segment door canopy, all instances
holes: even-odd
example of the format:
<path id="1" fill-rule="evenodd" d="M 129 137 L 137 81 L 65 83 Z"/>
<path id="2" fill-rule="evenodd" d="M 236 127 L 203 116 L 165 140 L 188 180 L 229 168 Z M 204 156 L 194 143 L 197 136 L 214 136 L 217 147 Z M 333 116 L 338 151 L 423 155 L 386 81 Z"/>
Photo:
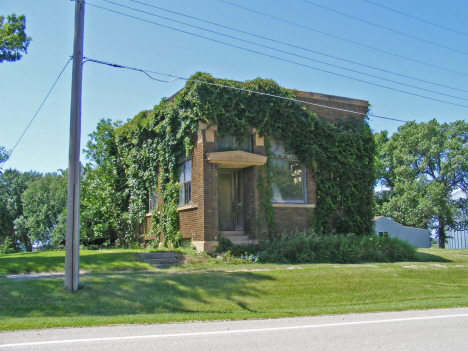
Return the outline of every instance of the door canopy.
<path id="1" fill-rule="evenodd" d="M 265 165 L 268 156 L 264 156 L 246 152 L 242 151 L 226 151 L 224 152 L 219 152 L 207 153 L 206 156 L 209 163 L 217 164 L 223 168 L 233 168 L 240 169 L 252 166 L 256 166 Z"/>

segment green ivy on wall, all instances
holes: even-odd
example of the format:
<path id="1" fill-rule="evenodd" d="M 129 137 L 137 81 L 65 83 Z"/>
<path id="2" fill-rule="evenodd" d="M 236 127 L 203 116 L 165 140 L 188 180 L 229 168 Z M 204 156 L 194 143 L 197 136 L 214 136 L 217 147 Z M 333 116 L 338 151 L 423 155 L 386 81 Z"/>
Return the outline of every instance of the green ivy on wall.
<path id="1" fill-rule="evenodd" d="M 314 224 L 318 232 L 328 232 L 332 222 L 338 232 L 364 234 L 372 232 L 373 195 L 374 173 L 373 167 L 374 143 L 368 124 L 352 117 L 333 125 L 308 110 L 300 102 L 251 93 L 247 91 L 223 88 L 222 85 L 263 92 L 284 97 L 294 98 L 294 93 L 279 86 L 276 82 L 259 78 L 242 83 L 214 78 L 208 74 L 199 72 L 192 76 L 183 89 L 172 102 L 164 99 L 153 110 L 140 112 L 135 118 L 116 130 L 116 140 L 120 156 L 126 172 L 129 201 L 129 218 L 134 223 L 141 223 L 146 213 L 149 190 L 158 189 L 163 205 L 154 209 L 152 233 L 165 233 L 164 244 L 175 243 L 181 238 L 177 229 L 178 217 L 178 159 L 193 148 L 192 135 L 196 132 L 199 121 L 217 124 L 219 136 L 233 135 L 239 140 L 246 139 L 249 125 L 256 128 L 259 134 L 284 141 L 302 162 L 313 171 L 317 184 L 317 201 Z M 265 180 L 262 169 L 259 174 L 259 187 L 265 187 L 261 192 L 262 206 L 270 234 L 275 230 L 268 173 Z"/>

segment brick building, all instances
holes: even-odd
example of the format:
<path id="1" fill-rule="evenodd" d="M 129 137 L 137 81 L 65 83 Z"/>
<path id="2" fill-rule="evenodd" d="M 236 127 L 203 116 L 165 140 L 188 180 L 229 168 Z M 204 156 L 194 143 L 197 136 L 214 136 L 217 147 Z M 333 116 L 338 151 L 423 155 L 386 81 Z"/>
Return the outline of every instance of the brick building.
<path id="1" fill-rule="evenodd" d="M 189 157 L 180 160 L 179 217 L 179 227 L 184 239 L 190 239 L 193 246 L 200 251 L 214 251 L 218 243 L 218 238 L 220 234 L 237 244 L 255 243 L 262 234 L 258 221 L 265 221 L 261 214 L 258 184 L 259 170 L 268 160 L 264 137 L 259 136 L 254 128 L 249 127 L 247 140 L 239 141 L 230 136 L 220 137 L 217 133 L 217 126 L 199 122 L 197 131 L 193 136 L 194 147 Z M 270 169 L 273 209 L 275 217 L 275 232 L 281 233 L 308 229 L 313 218 L 316 201 L 316 187 L 312 171 L 303 165 L 281 140 L 270 140 Z M 331 123 L 354 115 L 362 120 L 367 112 L 368 105 L 367 101 L 300 91 L 294 91 L 296 99 L 304 102 L 305 107 Z M 150 227 L 152 208 L 151 203 L 144 232 Z M 155 193 L 149 203 L 159 201 Z M 179 92 L 168 100 L 173 100 Z M 146 240 L 154 239 L 148 236 Z"/>

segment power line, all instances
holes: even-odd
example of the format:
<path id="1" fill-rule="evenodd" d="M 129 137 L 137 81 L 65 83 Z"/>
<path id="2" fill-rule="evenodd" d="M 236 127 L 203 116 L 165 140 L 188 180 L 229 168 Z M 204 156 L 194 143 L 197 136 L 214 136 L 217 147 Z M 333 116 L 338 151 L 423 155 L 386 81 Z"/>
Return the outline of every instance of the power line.
<path id="1" fill-rule="evenodd" d="M 448 97 L 461 100 L 468 101 L 468 99 L 451 95 L 428 89 L 423 88 L 409 84 L 404 83 L 389 79 L 369 74 L 363 72 L 318 60 L 308 57 L 296 54 L 283 50 L 260 44 L 250 41 L 222 33 L 207 29 L 169 18 L 162 16 L 149 12 L 141 10 L 131 7 L 119 4 L 109 0 L 102 0 L 104 1 L 121 7 L 139 12 L 160 18 L 201 30 L 223 36 L 232 39 L 269 49 L 275 51 L 304 59 L 348 71 L 362 75 L 401 85 L 412 88 Z M 354 78 L 347 77 L 347 78 L 354 79 Z"/>
<path id="2" fill-rule="evenodd" d="M 391 90 L 426 99 L 456 106 L 468 108 L 468 106 L 442 100 L 414 93 L 399 89 L 394 88 L 379 84 L 356 78 L 355 78 L 338 73 L 329 71 L 308 65 L 275 56 L 239 46 L 221 41 L 216 39 L 210 38 L 197 34 L 158 23 L 124 13 L 86 2 L 87 5 L 102 9 L 111 12 L 148 23 L 194 36 L 239 49 L 275 59 L 322 72 L 345 78 Z"/>
<path id="3" fill-rule="evenodd" d="M 409 14 L 390 8 L 376 3 L 368 0 L 362 0 L 368 3 L 372 4 L 396 13 L 403 15 L 422 22 L 441 28 L 461 35 L 468 36 L 468 34 L 460 31 L 456 30 L 437 24 Z"/>
<path id="4" fill-rule="evenodd" d="M 259 35 L 248 32 L 231 27 L 227 26 L 217 23 L 205 20 L 192 16 L 173 11 L 157 6 L 153 5 L 143 2 L 135 0 L 129 0 L 131 1 L 143 5 L 154 8 L 181 16 L 227 29 L 262 39 L 277 43 L 298 49 L 310 52 L 327 57 L 339 60 L 345 62 L 350 63 L 375 70 L 387 73 L 406 78 L 425 83 L 445 88 L 462 92 L 468 92 L 468 90 L 465 90 L 448 86 L 441 84 L 405 75 L 379 68 L 357 62 L 350 60 L 327 54 L 306 48 Z M 103 0 L 109 2 L 111 1 Z"/>
<path id="5" fill-rule="evenodd" d="M 141 69 L 128 66 L 120 65 L 99 60 L 91 59 L 86 57 L 86 61 L 90 62 L 94 62 L 99 64 L 106 65 L 112 67 L 132 70 L 142 72 L 151 78 L 160 82 L 168 83 L 177 80 L 183 80 L 189 82 L 194 82 L 236 90 L 266 96 L 288 100 L 304 104 L 330 109 L 371 117 L 401 122 L 406 123 L 408 121 L 387 117 L 380 116 L 372 114 L 359 112 L 345 109 L 318 104 L 295 99 L 278 95 L 252 90 L 216 83 L 209 82 L 188 78 L 181 77 L 164 73 Z M 166 81 L 155 79 L 151 77 L 148 73 L 151 73 L 170 77 L 174 77 L 174 79 Z"/>
<path id="6" fill-rule="evenodd" d="M 293 22 L 258 11 L 239 5 L 230 2 L 225 0 L 217 0 L 224 3 L 255 13 L 286 23 L 302 28 L 331 37 L 347 42 L 380 52 L 397 57 L 431 67 L 454 73 L 466 76 L 468 76 L 468 73 L 465 73 L 440 66 L 434 65 L 429 63 L 414 59 L 377 48 L 364 44 L 347 39 L 331 34 L 321 31 L 314 29 L 310 27 Z"/>
<path id="7" fill-rule="evenodd" d="M 90 58 L 83 57 L 84 61 L 83 60 L 83 64 L 87 62 L 93 62 L 101 64 L 110 66 L 116 68 L 122 68 L 141 72 L 148 76 L 150 79 L 161 82 L 166 83 L 168 83 L 179 79 L 181 78 L 176 78 L 169 80 L 163 80 L 157 79 L 148 74 L 147 72 L 153 73 L 157 73 L 155 72 L 145 71 L 145 70 L 129 67 L 110 63 L 103 61 L 92 59 L 88 59 Z"/>
<path id="8" fill-rule="evenodd" d="M 424 39 L 402 32 L 380 25 L 360 18 L 338 11 L 327 7 L 322 5 L 317 4 L 308 0 L 301 0 L 311 5 L 316 6 L 341 15 L 360 21 L 364 23 L 372 25 L 376 27 L 384 29 L 410 38 L 442 48 L 456 52 L 466 55 L 468 55 L 468 52 L 463 51 L 449 47 Z"/>
<path id="9" fill-rule="evenodd" d="M 49 96 L 62 74 L 65 70 L 69 63 L 73 58 L 73 56 L 71 56 L 64 67 L 61 71 L 44 99 L 36 112 L 31 120 L 27 126 L 14 146 L 10 153 L 10 158 L 19 143 L 34 120 Z M 2 164 L 0 168 L 4 166 L 8 159 L 2 163 Z"/>

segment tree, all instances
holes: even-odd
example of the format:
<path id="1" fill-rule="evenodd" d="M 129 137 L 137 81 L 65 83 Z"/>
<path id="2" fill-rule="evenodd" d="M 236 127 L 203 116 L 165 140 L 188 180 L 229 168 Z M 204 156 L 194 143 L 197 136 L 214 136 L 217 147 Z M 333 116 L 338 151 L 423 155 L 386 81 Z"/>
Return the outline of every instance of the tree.
<path id="1" fill-rule="evenodd" d="M 0 64 L 4 61 L 13 62 L 21 59 L 21 52 L 27 53 L 27 49 L 32 39 L 26 35 L 25 31 L 26 27 L 26 19 L 24 15 L 17 16 L 15 13 L 7 16 L 7 22 L 4 23 L 5 17 L 0 15 Z"/>
<path id="2" fill-rule="evenodd" d="M 8 160 L 10 154 L 11 153 L 4 148 L 6 147 L 0 146 L 0 175 L 2 171 L 2 167 L 4 163 Z"/>
<path id="3" fill-rule="evenodd" d="M 377 164 L 377 171 L 381 184 L 388 188 L 388 193 L 381 197 L 381 205 L 377 206 L 378 214 L 387 216 L 404 225 L 426 228 L 436 228 L 439 236 L 439 247 L 444 248 L 446 239 L 445 228 L 461 229 L 468 224 L 464 222 L 456 222 L 455 219 L 462 211 L 466 211 L 466 203 L 451 201 L 451 195 L 455 189 L 461 189 L 466 193 L 468 189 L 468 124 L 463 121 L 440 124 L 434 119 L 427 123 L 421 123 L 409 122 L 402 126 L 389 139 L 385 133 L 378 134 L 376 141 L 380 152 Z"/>
<path id="4" fill-rule="evenodd" d="M 87 144 L 86 158 L 92 162 L 84 167 L 81 189 L 81 233 L 89 239 L 107 238 L 112 245 L 118 238 L 121 243 L 126 242 L 126 237 L 132 233 L 127 222 L 128 196 L 125 173 L 119 158 L 115 138 L 115 130 L 121 123 L 102 119 L 98 124 L 96 130 L 90 134 L 90 140 Z"/>
<path id="5" fill-rule="evenodd" d="M 29 183 L 38 179 L 42 176 L 36 172 L 26 172 L 22 173 L 16 170 L 9 169 L 0 174 L 0 241 L 6 241 L 9 237 L 13 250 L 18 250 L 17 242 L 21 242 L 25 248 L 30 248 L 31 244 L 27 234 L 16 231 L 14 221 L 23 215 L 23 206 L 21 200 L 22 193 L 27 189 Z"/>
<path id="6" fill-rule="evenodd" d="M 23 215 L 15 220 L 15 230 L 23 235 L 26 234 L 29 239 L 31 244 L 35 242 L 45 244 L 49 244 L 51 239 L 51 234 L 58 223 L 61 215 L 66 207 L 67 187 L 67 179 L 63 175 L 54 173 L 49 173 L 33 182 L 29 183 L 27 188 L 24 192 L 21 197 L 23 208 Z"/>

